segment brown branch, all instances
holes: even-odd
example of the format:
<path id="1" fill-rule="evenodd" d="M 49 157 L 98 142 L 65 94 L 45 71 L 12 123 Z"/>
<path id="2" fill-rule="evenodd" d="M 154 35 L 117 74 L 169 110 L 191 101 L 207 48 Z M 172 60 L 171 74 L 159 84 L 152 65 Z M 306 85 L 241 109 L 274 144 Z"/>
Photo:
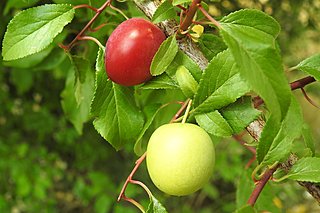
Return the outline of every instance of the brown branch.
<path id="1" fill-rule="evenodd" d="M 302 88 L 307 85 L 311 83 L 316 81 L 315 78 L 311 77 L 313 76 L 309 76 L 304 78 L 303 78 L 295 81 L 291 83 L 290 84 L 291 90 L 295 90 L 301 88 Z"/>
<path id="2" fill-rule="evenodd" d="M 192 24 L 192 21 L 198 9 L 198 7 L 201 2 L 201 0 L 193 0 L 190 6 L 186 12 L 186 15 L 180 27 L 180 30 L 183 31 L 184 31 L 188 30 L 189 26 Z"/>
<path id="3" fill-rule="evenodd" d="M 209 21 L 217 27 L 219 28 L 221 27 L 220 23 L 213 18 L 200 4 L 199 8 L 200 10 Z"/>
<path id="4" fill-rule="evenodd" d="M 305 77 L 301 79 L 295 81 L 291 83 L 290 84 L 291 91 L 292 90 L 300 89 L 311 83 L 315 82 L 317 80 L 311 76 L 307 76 L 309 77 Z M 256 108 L 263 104 L 264 102 L 262 98 L 258 96 L 253 99 L 254 107 Z"/>
<path id="5" fill-rule="evenodd" d="M 173 117 L 170 122 L 171 123 L 175 122 L 177 118 L 179 118 L 183 112 L 187 107 L 189 102 L 190 102 L 190 99 L 187 99 L 182 105 L 181 107 Z"/>
<path id="6" fill-rule="evenodd" d="M 135 166 L 127 178 L 122 188 L 118 197 L 117 201 L 119 201 L 123 198 L 125 197 L 125 191 L 129 183 L 132 179 L 133 176 L 139 167 L 146 157 L 146 152 L 136 161 L 136 165 Z"/>
<path id="7" fill-rule="evenodd" d="M 248 205 L 254 206 L 255 203 L 267 182 L 269 181 L 275 171 L 277 170 L 278 166 L 276 166 L 274 167 L 269 169 L 269 168 L 264 172 L 260 180 L 256 182 L 256 185 L 254 189 L 247 202 Z"/>

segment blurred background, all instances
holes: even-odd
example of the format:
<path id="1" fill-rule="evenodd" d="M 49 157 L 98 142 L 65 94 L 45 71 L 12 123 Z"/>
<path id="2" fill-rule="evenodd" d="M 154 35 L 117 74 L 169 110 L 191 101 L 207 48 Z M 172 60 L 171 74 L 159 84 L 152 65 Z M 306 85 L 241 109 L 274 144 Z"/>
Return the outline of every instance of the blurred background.
<path id="1" fill-rule="evenodd" d="M 57 46 L 63 41 L 70 40 L 87 22 L 92 12 L 85 9 L 76 10 L 76 18 L 72 23 L 72 28 L 65 29 L 69 34 L 63 33 L 45 53 L 13 62 L 4 62 L 1 57 L 0 70 L 0 212 L 18 213 L 23 212 L 70 212 L 123 213 L 138 212 L 136 208 L 123 201 L 118 203 L 116 199 L 124 182 L 134 165 L 136 158 L 132 150 L 134 144 L 127 144 L 123 150 L 116 152 L 95 130 L 90 120 L 83 127 L 82 133 L 69 122 L 64 114 L 61 102 L 70 63 L 63 50 Z M 255 8 L 270 14 L 280 23 L 282 30 L 279 41 L 286 70 L 308 57 L 320 51 L 320 0 L 216 0 L 209 3 L 209 13 L 218 18 L 241 8 Z M 134 177 L 145 182 L 170 212 L 201 212 L 231 212 L 236 208 L 237 185 L 244 172 L 250 174 L 244 167 L 252 156 L 249 152 L 232 139 L 216 141 L 217 161 L 215 174 L 211 182 L 202 190 L 190 196 L 181 198 L 165 196 L 154 187 L 149 179 L 144 163 Z M 295 182 L 286 182 L 279 184 L 270 183 L 264 190 L 258 204 L 261 208 L 274 212 L 309 212 L 320 212 L 320 209 L 313 199 Z M 0 5 L 0 37 L 1 43 L 8 23 L 16 13 L 26 8 L 46 3 L 92 3 L 85 0 L 78 1 L 66 0 L 45 1 L 33 0 L 1 0 Z M 300 91 L 294 91 L 302 106 L 306 122 L 310 128 L 319 154 L 320 130 L 320 110 L 307 102 Z M 112 24 L 104 28 L 97 37 L 103 42 L 107 41 L 106 37 L 123 18 L 111 11 L 107 11 L 100 19 L 106 19 L 113 15 Z M 148 203 L 147 195 L 138 187 L 129 185 L 126 196 L 133 197 L 147 207 Z M 89 42 L 83 42 L 75 50 L 89 56 L 89 60 L 95 62 L 97 46 Z M 310 98 L 320 106 L 320 83 L 314 83 L 305 88 Z M 130 16 L 141 15 L 131 2 L 115 4 L 124 11 Z M 298 71 L 287 71 L 287 75 L 290 82 L 305 76 L 305 74 Z M 101 0 L 91 4 L 97 7 L 102 4 Z"/>

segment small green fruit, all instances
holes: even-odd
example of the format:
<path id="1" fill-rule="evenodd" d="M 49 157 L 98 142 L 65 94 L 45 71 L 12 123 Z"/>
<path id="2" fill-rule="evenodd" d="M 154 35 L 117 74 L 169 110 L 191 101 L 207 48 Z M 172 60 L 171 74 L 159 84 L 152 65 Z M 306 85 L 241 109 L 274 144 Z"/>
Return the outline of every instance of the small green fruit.
<path id="1" fill-rule="evenodd" d="M 215 157 L 214 145 L 210 137 L 205 130 L 194 124 L 184 123 L 173 123 L 171 124 L 166 124 L 158 128 L 152 135 L 148 143 L 146 160 L 149 174 L 154 184 L 162 191 L 171 195 L 181 196 L 190 194 L 202 188 L 209 180 L 213 172 Z"/>

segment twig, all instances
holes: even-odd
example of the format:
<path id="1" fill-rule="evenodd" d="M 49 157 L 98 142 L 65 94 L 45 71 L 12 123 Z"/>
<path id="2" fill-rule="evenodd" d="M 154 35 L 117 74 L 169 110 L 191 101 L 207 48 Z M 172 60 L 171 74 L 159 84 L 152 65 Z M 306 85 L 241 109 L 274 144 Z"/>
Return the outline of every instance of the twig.
<path id="1" fill-rule="evenodd" d="M 213 18 L 200 4 L 199 9 L 206 17 L 209 21 L 217 27 L 219 28 L 221 27 L 220 23 Z"/>
<path id="2" fill-rule="evenodd" d="M 65 46 L 66 45 L 58 45 L 67 51 L 69 51 L 73 46 L 79 39 L 79 38 L 83 37 L 83 34 L 90 28 L 92 24 L 105 9 L 111 4 L 112 0 L 109 0 L 105 2 L 101 7 L 97 9 L 95 8 L 94 10 L 96 13 L 92 18 L 87 24 L 78 34 L 69 44 Z"/>
<path id="3" fill-rule="evenodd" d="M 301 88 L 302 88 L 307 85 L 316 81 L 315 78 L 311 77 L 313 76 L 310 76 L 303 78 L 295 81 L 291 83 L 290 84 L 291 90 L 295 90 Z"/>
<path id="4" fill-rule="evenodd" d="M 104 23 L 94 28 L 89 27 L 88 30 L 88 31 L 93 32 L 95 32 L 99 30 L 108 24 Z"/>
<path id="5" fill-rule="evenodd" d="M 97 9 L 87 4 L 80 4 L 82 5 L 77 5 L 73 7 L 74 9 L 87 8 L 93 10 L 95 12 L 97 12 Z"/>
<path id="6" fill-rule="evenodd" d="M 309 97 L 304 89 L 305 88 L 300 88 L 304 96 L 309 103 L 315 107 L 319 109 L 320 109 L 319 105 L 318 107 L 317 104 Z"/>
<path id="7" fill-rule="evenodd" d="M 124 196 L 125 198 L 125 191 L 127 187 L 127 186 L 132 179 L 133 176 L 139 167 L 142 162 L 143 162 L 146 157 L 146 152 L 136 161 L 136 165 L 135 166 L 127 178 L 124 184 L 118 197 L 117 201 L 120 201 Z"/>
<path id="8" fill-rule="evenodd" d="M 198 7 L 201 2 L 201 0 L 193 0 L 190 6 L 186 12 L 186 15 L 181 25 L 180 26 L 181 31 L 186 31 L 192 23 L 192 21 L 197 11 Z"/>
<path id="9" fill-rule="evenodd" d="M 181 107 L 173 117 L 170 122 L 171 123 L 175 122 L 178 117 L 180 117 L 180 116 L 187 107 L 190 99 L 187 99 L 183 104 Z"/>
<path id="10" fill-rule="evenodd" d="M 307 76 L 309 77 L 305 77 L 301 79 L 295 81 L 291 83 L 290 84 L 291 91 L 292 90 L 300 89 L 311 83 L 315 82 L 317 80 L 311 76 Z M 263 104 L 264 102 L 262 98 L 258 96 L 253 99 L 254 107 L 256 108 Z"/>
<path id="11" fill-rule="evenodd" d="M 260 180 L 256 182 L 256 185 L 247 202 L 248 205 L 254 206 L 255 203 L 263 189 L 266 184 L 272 176 L 275 171 L 277 170 L 278 166 L 278 165 L 274 167 L 269 169 L 269 168 L 264 172 Z"/>

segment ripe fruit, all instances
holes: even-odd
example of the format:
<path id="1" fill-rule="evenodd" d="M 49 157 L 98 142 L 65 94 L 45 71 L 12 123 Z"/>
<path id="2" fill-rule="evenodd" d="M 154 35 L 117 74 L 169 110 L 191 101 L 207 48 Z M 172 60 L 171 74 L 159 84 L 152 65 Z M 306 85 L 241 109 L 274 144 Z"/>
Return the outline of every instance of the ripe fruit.
<path id="1" fill-rule="evenodd" d="M 110 36 L 106 44 L 105 65 L 107 74 L 110 79 L 116 83 L 126 86 L 131 86 L 143 83 L 151 78 L 150 67 L 152 60 L 159 47 L 166 37 L 162 31 L 149 21 L 139 18 L 132 18 L 121 23 L 113 32 Z"/>
<path id="2" fill-rule="evenodd" d="M 191 194 L 201 188 L 207 183 L 213 172 L 215 157 L 214 145 L 209 135 L 200 127 L 194 124 L 171 123 L 173 124 L 166 124 L 158 128 L 152 135 L 148 143 L 146 160 L 149 174 L 154 184 L 162 191 L 168 194 L 179 196 Z"/>

